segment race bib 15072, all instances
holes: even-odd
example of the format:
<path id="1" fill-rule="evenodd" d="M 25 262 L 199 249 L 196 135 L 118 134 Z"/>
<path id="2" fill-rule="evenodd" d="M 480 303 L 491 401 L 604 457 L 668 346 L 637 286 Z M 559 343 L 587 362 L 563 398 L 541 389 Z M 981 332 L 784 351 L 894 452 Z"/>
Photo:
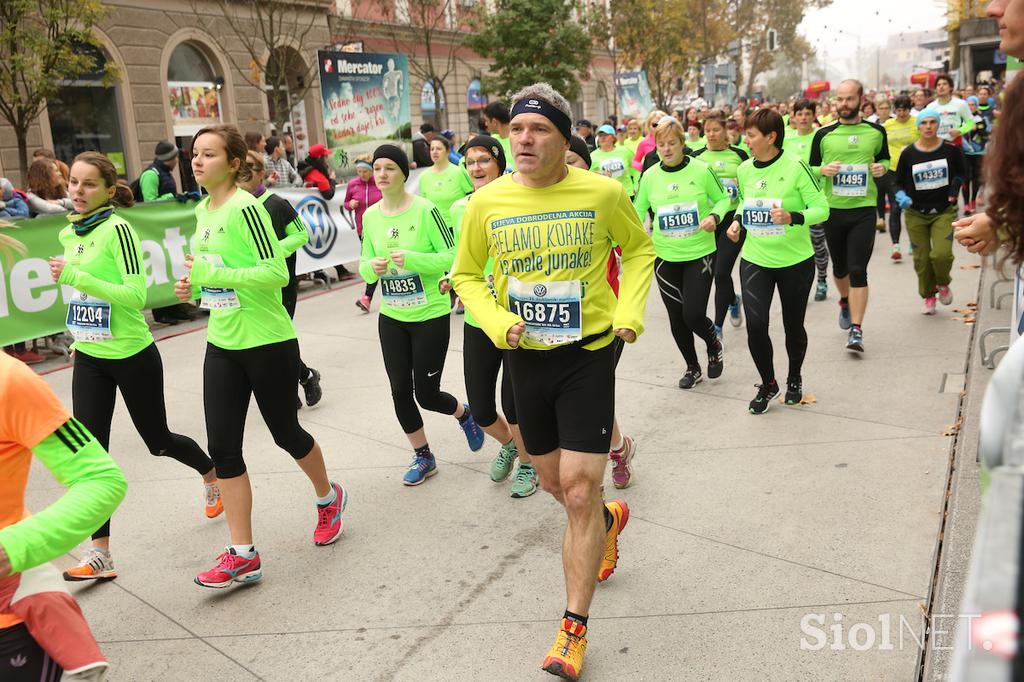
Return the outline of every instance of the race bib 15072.
<path id="1" fill-rule="evenodd" d="M 781 207 L 782 203 L 781 199 L 775 198 L 749 198 L 744 200 L 742 211 L 742 223 L 751 237 L 777 237 L 785 235 L 785 226 L 775 224 L 772 219 L 772 209 Z"/>

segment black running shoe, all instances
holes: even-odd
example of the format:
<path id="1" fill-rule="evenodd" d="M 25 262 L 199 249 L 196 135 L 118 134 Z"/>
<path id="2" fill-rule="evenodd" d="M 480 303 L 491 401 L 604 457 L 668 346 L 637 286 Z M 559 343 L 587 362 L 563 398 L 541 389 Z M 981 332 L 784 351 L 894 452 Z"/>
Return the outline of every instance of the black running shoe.
<path id="1" fill-rule="evenodd" d="M 700 367 L 688 367 L 686 371 L 678 383 L 679 388 L 684 389 L 690 389 L 702 381 L 703 377 Z"/>
<path id="2" fill-rule="evenodd" d="M 770 405 L 771 401 L 777 397 L 780 391 L 777 382 L 774 380 L 768 384 L 761 384 L 757 385 L 759 390 L 756 396 L 749 404 L 749 411 L 753 414 L 761 414 L 767 411 Z"/>
<path id="3" fill-rule="evenodd" d="M 321 376 L 317 370 L 310 368 L 310 376 L 304 381 L 300 381 L 300 384 L 303 388 L 305 396 L 306 405 L 311 407 L 317 404 L 322 399 L 322 391 L 320 387 L 320 380 Z"/>
<path id="4" fill-rule="evenodd" d="M 713 379 L 717 379 L 722 375 L 724 367 L 724 347 L 721 340 L 716 339 L 716 344 L 713 348 L 709 350 L 708 357 L 708 378 Z"/>
<path id="5" fill-rule="evenodd" d="M 788 405 L 795 405 L 800 403 L 803 397 L 802 388 L 802 381 L 799 377 L 787 379 L 787 389 L 785 395 L 785 403 Z"/>

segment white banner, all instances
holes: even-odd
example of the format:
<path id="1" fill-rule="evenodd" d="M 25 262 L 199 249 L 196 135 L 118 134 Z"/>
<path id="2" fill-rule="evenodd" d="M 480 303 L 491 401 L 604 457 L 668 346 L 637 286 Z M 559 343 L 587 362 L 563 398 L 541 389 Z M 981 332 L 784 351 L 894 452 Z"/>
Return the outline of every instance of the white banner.
<path id="1" fill-rule="evenodd" d="M 297 251 L 296 274 L 303 274 L 359 260 L 361 248 L 354 223 L 350 222 L 351 214 L 344 215 L 342 207 L 346 186 L 339 185 L 331 200 L 325 200 L 317 189 L 293 188 L 274 188 L 274 192 L 291 203 L 306 226 L 310 236 L 309 242 Z"/>
<path id="2" fill-rule="evenodd" d="M 297 251 L 296 274 L 303 274 L 359 260 L 361 252 L 361 244 L 358 238 L 353 213 L 343 210 L 346 184 L 337 185 L 333 198 L 329 200 L 323 198 L 316 188 L 272 188 L 274 193 L 289 201 L 305 224 L 310 235 L 309 242 Z M 424 169 L 414 169 L 406 183 L 407 192 L 418 194 L 418 176 Z"/>

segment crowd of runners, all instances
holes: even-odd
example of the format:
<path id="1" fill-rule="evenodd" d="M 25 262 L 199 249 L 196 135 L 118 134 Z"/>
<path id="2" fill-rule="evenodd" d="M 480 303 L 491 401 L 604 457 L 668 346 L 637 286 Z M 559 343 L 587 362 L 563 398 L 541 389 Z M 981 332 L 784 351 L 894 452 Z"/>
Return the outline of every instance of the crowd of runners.
<path id="1" fill-rule="evenodd" d="M 439 471 L 419 410 L 450 415 L 474 452 L 494 438 L 493 482 L 511 480 L 510 497 L 527 498 L 542 488 L 564 506 L 566 607 L 542 669 L 572 680 L 581 675 L 594 585 L 613 576 L 630 510 L 624 499 L 606 500 L 602 483 L 608 461 L 615 490 L 633 484 L 637 443 L 620 429 L 615 410 L 615 374 L 620 358 L 644 331 L 644 311 L 654 278 L 681 358 L 678 387 L 684 391 L 726 373 L 725 321 L 744 332 L 760 381 L 747 409 L 760 416 L 778 399 L 791 406 L 803 400 L 807 308 L 830 297 L 829 264 L 838 301 L 837 325 L 849 352 L 864 354 L 871 255 L 887 214 L 894 264 L 902 261 L 901 236 L 905 224 L 925 315 L 951 303 L 953 221 L 975 208 L 987 138 L 995 121 L 992 94 L 980 88 L 965 101 L 953 96 L 951 78 L 939 76 L 932 101 L 925 92 L 868 98 L 856 79 L 841 82 L 830 104 L 801 100 L 756 107 L 653 112 L 642 120 L 573 123 L 567 99 L 544 83 L 533 84 L 483 112 L 488 129 L 454 150 L 448 135 L 433 136 L 428 145 L 433 165 L 419 175 L 417 195 L 407 191 L 411 162 L 403 147 L 385 144 L 357 162 L 359 189 L 349 198 L 363 245 L 358 272 L 368 285 L 356 305 L 368 313 L 379 288 L 378 337 L 395 414 L 413 454 L 402 483 L 417 487 Z M 111 515 L 124 493 L 124 481 L 107 455 L 117 391 L 151 454 L 178 460 L 202 478 L 204 515 L 227 517 L 228 545 L 193 582 L 209 589 L 257 581 L 264 577 L 251 522 L 253 495 L 242 450 L 246 416 L 252 396 L 277 446 L 288 453 L 311 482 L 314 545 L 331 545 L 342 533 L 348 492 L 328 477 L 321 447 L 299 423 L 295 391 L 305 386 L 308 405 L 319 401 L 319 373 L 304 366 L 292 319 L 296 305 L 294 253 L 309 237 L 291 206 L 266 188 L 268 161 L 231 125 L 200 129 L 192 141 L 192 172 L 205 195 L 196 208 L 198 240 L 174 292 L 209 311 L 203 392 L 208 449 L 170 428 L 165 411 L 161 357 L 144 316 L 146 289 L 138 235 L 117 210 L 133 203 L 133 193 L 102 153 L 81 153 L 69 167 L 69 225 L 59 234 L 64 254 L 49 260 L 53 281 L 75 288 L 67 323 L 74 340 L 73 417 L 23 365 L 0 354 L 0 465 L 11 473 L 0 507 L 0 567 L 26 576 L 91 533 L 92 544 L 64 581 L 114 579 Z M 25 671 L 102 668 L 102 659 L 70 597 L 48 612 L 13 608 L 20 588 L 0 580 L 0 649 L 34 639 L 42 648 Z M 72 488 L 55 506 L 24 521 L 21 501 L 32 452 Z M 453 311 L 463 312 L 464 391 L 457 397 L 441 389 Z M 778 291 L 787 362 L 785 375 L 777 374 L 769 321 Z M 34 618 L 63 618 L 82 646 L 49 642 Z M 31 391 L 39 400 L 6 401 L 12 391 Z"/>

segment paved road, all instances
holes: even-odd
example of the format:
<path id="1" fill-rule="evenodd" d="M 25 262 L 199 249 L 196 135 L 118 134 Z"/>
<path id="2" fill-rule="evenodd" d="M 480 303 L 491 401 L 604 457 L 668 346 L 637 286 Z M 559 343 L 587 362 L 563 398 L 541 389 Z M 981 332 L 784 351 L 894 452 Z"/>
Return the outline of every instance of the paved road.
<path id="1" fill-rule="evenodd" d="M 836 322 L 836 299 L 810 304 L 805 388 L 818 402 L 794 409 L 777 404 L 763 417 L 746 413 L 756 380 L 743 331 L 726 328 L 726 374 L 687 393 L 675 387 L 682 369 L 657 292 L 652 290 L 646 334 L 623 356 L 618 383 L 619 420 L 639 444 L 636 485 L 621 493 L 633 509 L 616 575 L 596 591 L 585 674 L 589 680 L 911 680 L 915 670 L 920 609 L 930 588 L 949 448 L 944 431 L 955 419 L 958 374 L 962 373 L 969 329 L 946 307 L 934 318 L 921 317 L 912 264 L 888 262 L 888 239 L 879 239 L 871 269 L 873 287 L 862 358 L 848 354 Z M 419 489 L 399 484 L 411 453 L 393 415 L 376 337 L 376 315 L 364 316 L 353 306 L 357 288 L 339 288 L 301 303 L 296 321 L 305 361 L 323 372 L 323 404 L 300 412 L 301 421 L 323 446 L 329 469 L 351 492 L 346 534 L 334 547 L 313 547 L 313 494 L 301 473 L 273 443 L 254 406 L 249 418 L 245 452 L 255 489 L 255 529 L 266 578 L 258 585 L 221 591 L 203 590 L 190 582 L 227 541 L 225 520 L 203 518 L 200 479 L 174 462 L 150 457 L 119 405 L 111 448 L 130 481 L 129 495 L 113 520 L 113 550 L 120 577 L 113 583 L 72 587 L 114 667 L 112 680 L 392 680 L 548 680 L 538 669 L 564 606 L 559 548 L 564 521 L 560 508 L 546 494 L 513 501 L 505 484 L 491 484 L 486 471 L 495 446 L 472 455 L 452 419 L 428 413 L 424 419 L 441 473 Z M 205 334 L 201 331 L 161 341 L 171 427 L 205 443 L 201 383 Z M 978 260 L 958 249 L 953 282 L 957 307 L 975 298 L 978 270 L 959 267 Z M 454 318 L 444 387 L 462 397 L 461 319 Z M 37 509 L 59 494 L 53 479 L 37 466 L 30 481 L 29 504 Z M 869 651 L 832 650 L 834 613 L 841 614 L 844 643 L 852 625 L 859 644 L 876 638 Z M 823 614 L 824 650 L 801 650 L 819 641 L 800 627 L 805 614 Z M 46 378 L 69 405 L 71 371 L 56 371 Z M 884 620 L 891 626 L 891 651 L 880 647 Z M 774 339 L 783 348 L 776 302 Z"/>

